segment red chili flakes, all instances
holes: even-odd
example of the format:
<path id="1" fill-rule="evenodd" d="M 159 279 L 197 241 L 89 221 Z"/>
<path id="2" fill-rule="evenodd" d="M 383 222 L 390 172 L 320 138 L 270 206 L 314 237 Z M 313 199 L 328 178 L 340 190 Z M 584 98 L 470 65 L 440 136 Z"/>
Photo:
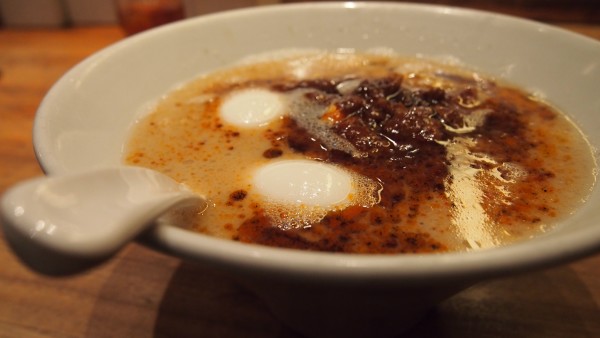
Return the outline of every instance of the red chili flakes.
<path id="1" fill-rule="evenodd" d="M 245 190 L 241 189 L 233 192 L 229 195 L 229 202 L 232 203 L 245 199 L 247 195 L 247 193 Z"/>
<path id="2" fill-rule="evenodd" d="M 284 152 L 280 149 L 275 148 L 271 148 L 266 150 L 263 152 L 263 157 L 268 158 L 268 159 L 280 157 L 283 153 Z"/>

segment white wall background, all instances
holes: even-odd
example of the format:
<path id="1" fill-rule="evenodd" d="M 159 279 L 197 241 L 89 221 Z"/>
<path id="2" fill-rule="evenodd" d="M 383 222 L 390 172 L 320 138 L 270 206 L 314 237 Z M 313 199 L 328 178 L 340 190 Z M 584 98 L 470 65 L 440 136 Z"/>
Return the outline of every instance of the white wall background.
<path id="1" fill-rule="evenodd" d="M 117 23 L 115 0 L 0 0 L 0 23 L 6 27 L 58 27 L 68 25 L 88 25 Z M 279 0 L 182 0 L 187 17 L 231 9 L 251 6 L 278 3 Z"/>

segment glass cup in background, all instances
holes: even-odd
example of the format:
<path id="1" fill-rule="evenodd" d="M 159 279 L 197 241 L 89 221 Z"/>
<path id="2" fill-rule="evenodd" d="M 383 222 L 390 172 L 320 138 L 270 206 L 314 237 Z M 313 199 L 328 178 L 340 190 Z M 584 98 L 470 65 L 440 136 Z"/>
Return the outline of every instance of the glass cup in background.
<path id="1" fill-rule="evenodd" d="M 185 18 L 184 6 L 181 0 L 115 0 L 117 14 L 121 27 L 128 36 L 157 26 Z"/>

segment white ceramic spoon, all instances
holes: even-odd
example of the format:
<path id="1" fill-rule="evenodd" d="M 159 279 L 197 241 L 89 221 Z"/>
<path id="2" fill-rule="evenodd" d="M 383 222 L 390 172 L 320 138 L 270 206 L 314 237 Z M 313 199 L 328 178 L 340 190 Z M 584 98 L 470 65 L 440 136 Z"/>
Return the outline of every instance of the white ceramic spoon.
<path id="1" fill-rule="evenodd" d="M 19 257 L 33 269 L 46 274 L 65 274 L 77 272 L 104 261 L 142 232 L 164 213 L 176 207 L 192 206 L 201 209 L 207 207 L 204 199 L 165 175 L 146 168 L 125 166 L 101 169 L 65 176 L 36 178 L 19 184 L 9 189 L 2 198 L 0 212 L 6 238 Z"/>

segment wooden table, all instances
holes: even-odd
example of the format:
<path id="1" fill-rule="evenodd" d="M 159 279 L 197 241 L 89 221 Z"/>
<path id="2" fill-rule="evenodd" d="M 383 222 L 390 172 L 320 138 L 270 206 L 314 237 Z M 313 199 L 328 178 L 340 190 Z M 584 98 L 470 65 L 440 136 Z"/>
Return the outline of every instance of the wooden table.
<path id="1" fill-rule="evenodd" d="M 101 267 L 78 276 L 58 279 L 37 275 L 21 265 L 9 249 L 4 239 L 0 237 L 0 338 L 85 337 L 267 337 L 289 338 L 298 336 L 277 322 L 258 299 L 219 271 L 158 253 L 136 244 L 131 244 L 115 258 Z M 600 254 L 572 264 L 484 283 L 467 290 L 439 305 L 408 337 L 600 337 Z M 35 110 L 48 89 L 65 71 L 90 54 L 122 38 L 122 32 L 115 26 L 53 30 L 0 30 L 0 192 L 20 180 L 42 174 L 32 152 L 31 131 Z M 600 39 L 600 26 L 584 25 L 562 25 L 566 28 Z"/>

